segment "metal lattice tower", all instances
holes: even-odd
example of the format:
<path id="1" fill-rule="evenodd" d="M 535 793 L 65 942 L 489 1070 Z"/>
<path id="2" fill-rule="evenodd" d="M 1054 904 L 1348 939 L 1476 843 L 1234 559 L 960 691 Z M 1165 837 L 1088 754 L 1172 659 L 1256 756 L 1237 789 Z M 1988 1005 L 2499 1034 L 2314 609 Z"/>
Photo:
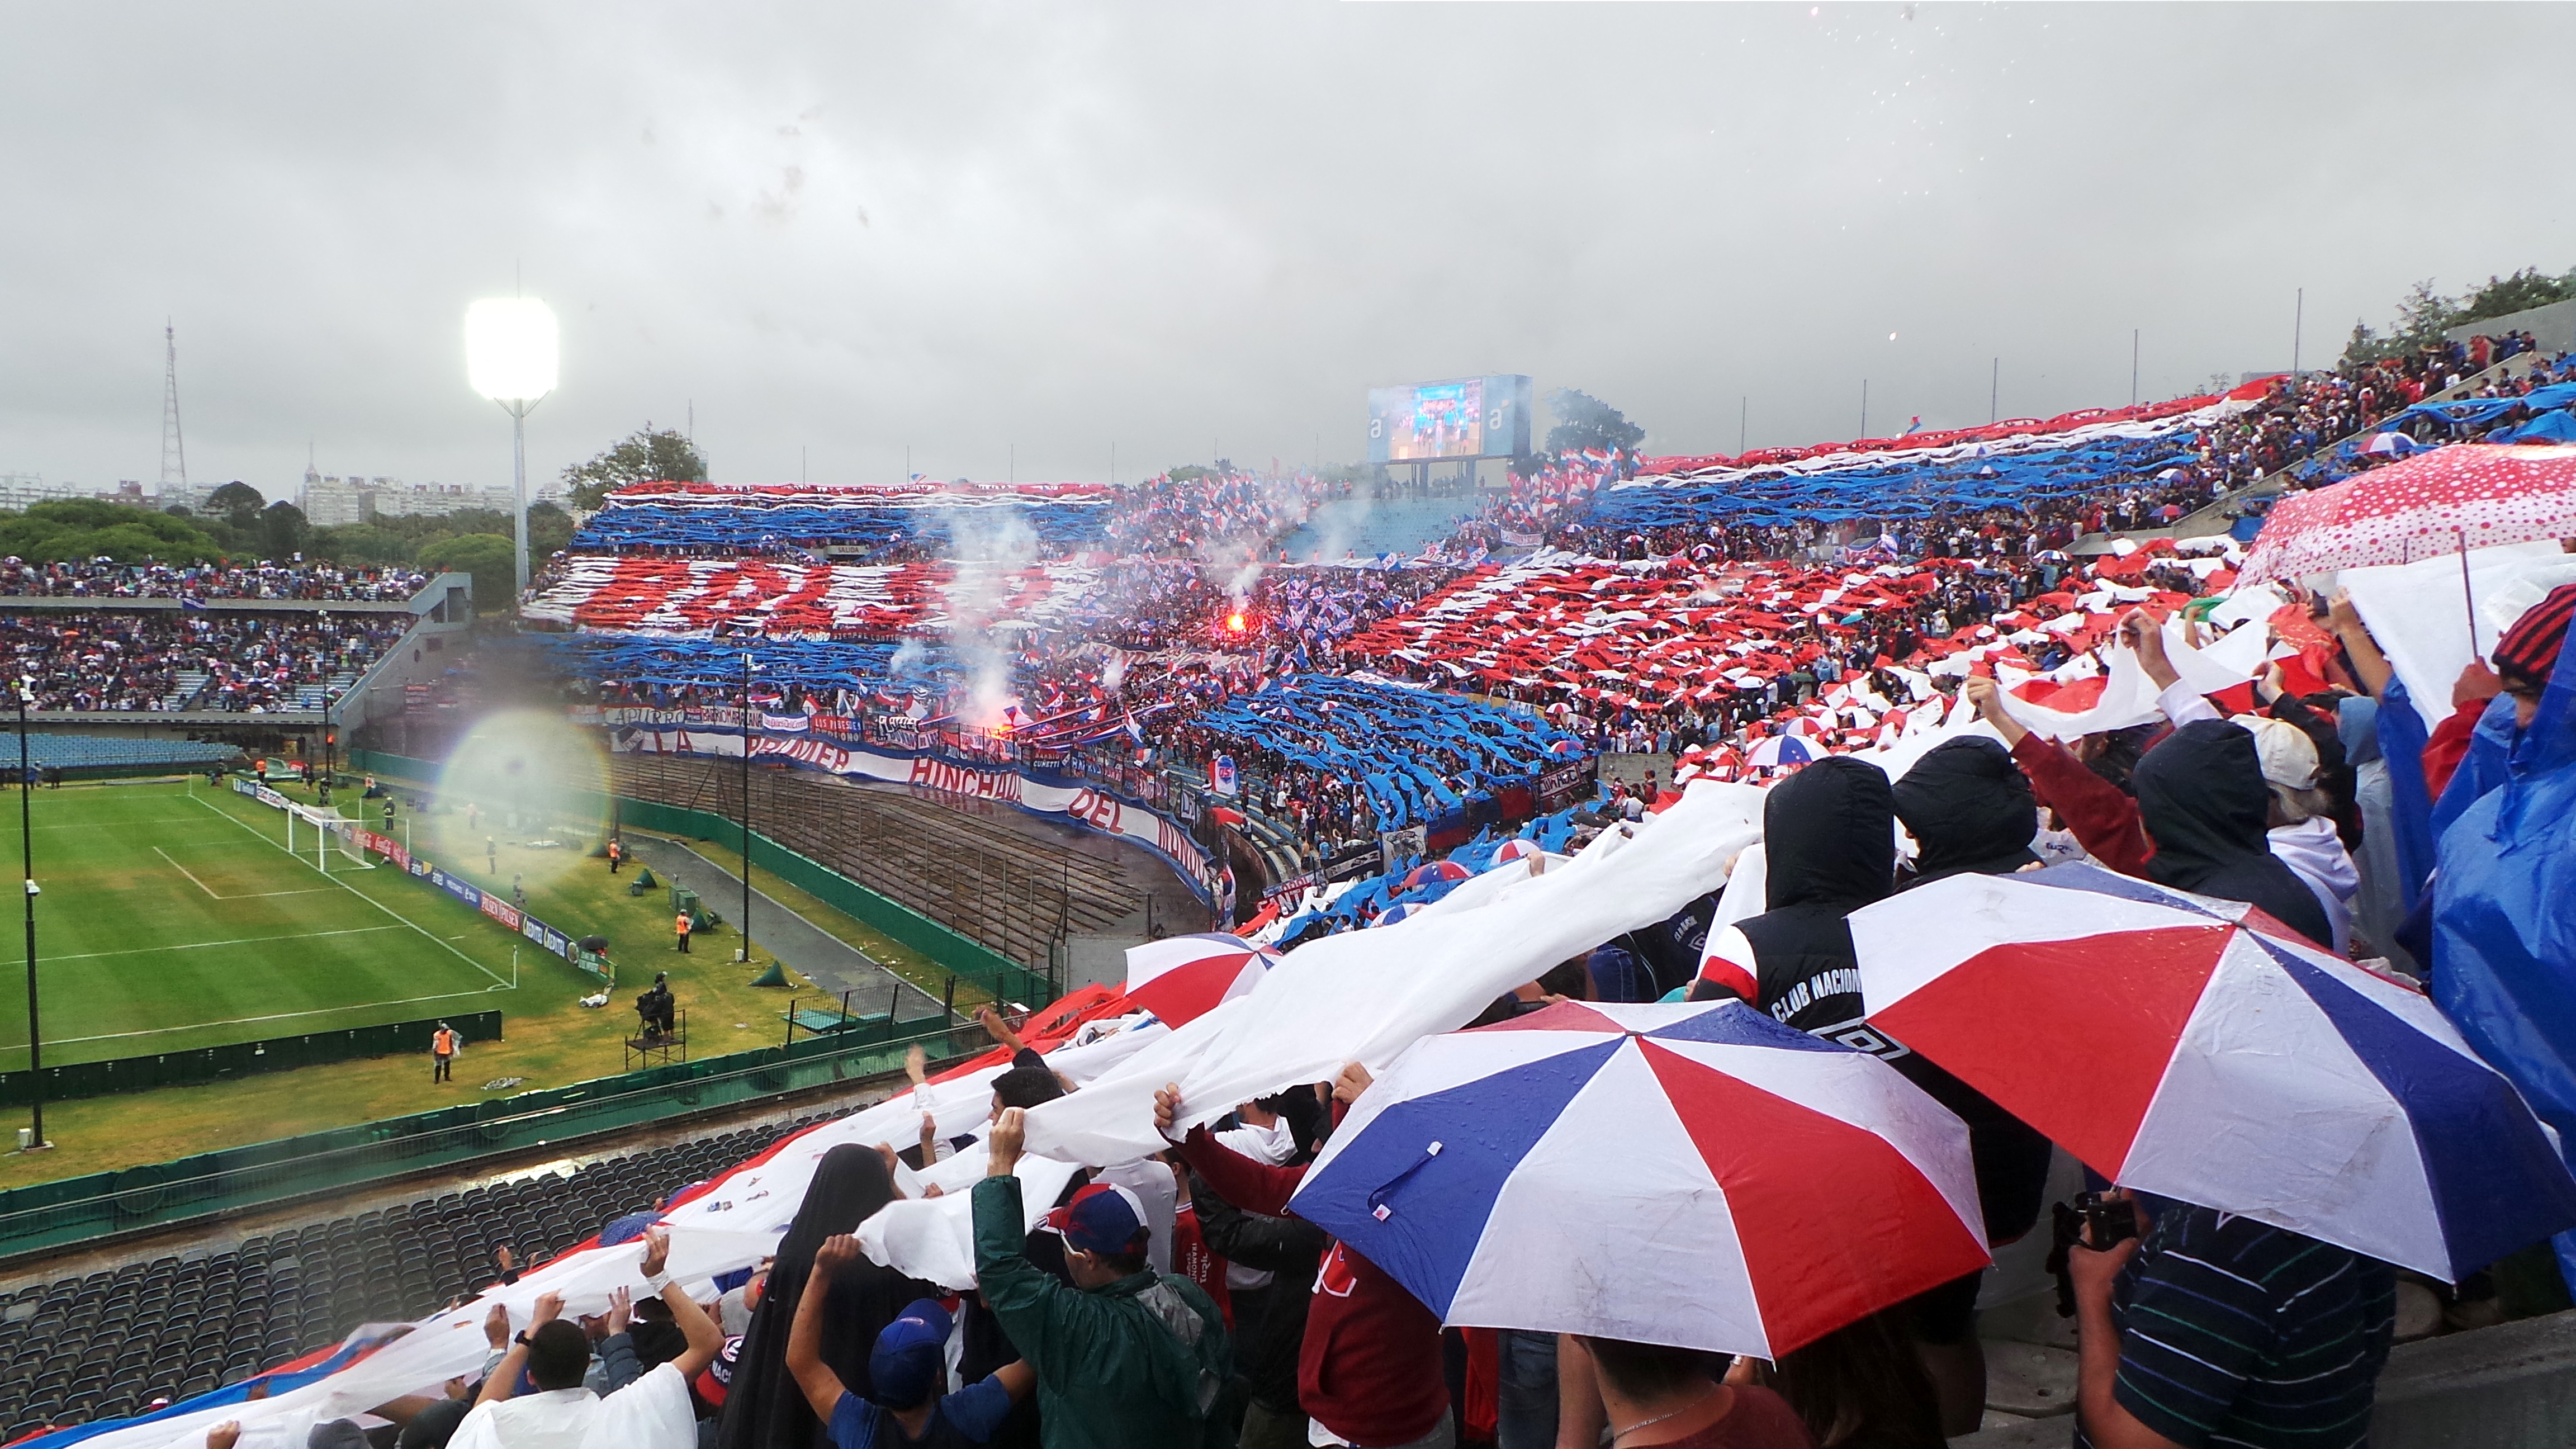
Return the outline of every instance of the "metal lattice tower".
<path id="1" fill-rule="evenodd" d="M 160 489 L 167 492 L 174 484 L 181 489 L 186 488 L 187 481 L 176 375 L 175 328 L 165 322 L 165 408 L 159 483 Z"/>

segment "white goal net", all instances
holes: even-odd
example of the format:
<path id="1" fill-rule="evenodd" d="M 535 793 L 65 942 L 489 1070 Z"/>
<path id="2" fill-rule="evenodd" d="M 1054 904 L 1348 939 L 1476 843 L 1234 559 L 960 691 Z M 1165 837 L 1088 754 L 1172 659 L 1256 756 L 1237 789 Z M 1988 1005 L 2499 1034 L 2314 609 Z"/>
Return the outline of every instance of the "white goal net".
<path id="1" fill-rule="evenodd" d="M 340 858 L 339 869 L 373 869 L 356 834 L 357 823 L 335 810 L 290 804 L 287 813 L 288 848 L 292 854 L 311 850 L 310 862 L 326 875 L 334 869 L 332 857 L 335 850 Z M 306 828 L 298 831 L 298 821 Z"/>

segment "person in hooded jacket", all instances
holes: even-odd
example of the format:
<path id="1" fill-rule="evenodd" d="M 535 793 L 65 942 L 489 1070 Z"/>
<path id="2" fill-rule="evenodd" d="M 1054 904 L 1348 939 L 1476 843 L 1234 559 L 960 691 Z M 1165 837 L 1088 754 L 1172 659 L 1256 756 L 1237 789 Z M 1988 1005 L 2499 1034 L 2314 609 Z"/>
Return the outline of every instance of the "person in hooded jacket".
<path id="1" fill-rule="evenodd" d="M 2254 735 L 2239 724 L 2216 718 L 2194 719 L 2177 727 L 2143 755 L 2130 776 L 2134 799 L 2086 769 L 2063 747 L 2032 733 L 2004 710 L 1992 680 L 1970 679 L 1962 692 L 2003 736 L 2039 791 L 2098 861 L 2114 871 L 2199 894 L 2253 904 L 2323 949 L 2332 950 L 2333 930 L 2323 908 L 2303 878 L 2272 854 L 2268 831 L 2273 803 Z"/>
<path id="2" fill-rule="evenodd" d="M 760 1302 L 742 1342 L 716 1434 L 716 1449 L 825 1449 L 829 1438 L 786 1360 L 790 1332 L 818 1251 L 826 1239 L 850 1232 L 899 1194 L 884 1156 L 872 1148 L 847 1144 L 831 1148 L 820 1160 L 802 1203 L 778 1250 Z M 821 1338 L 821 1359 L 854 1394 L 871 1393 L 868 1364 L 878 1333 L 916 1299 L 941 1297 L 940 1288 L 863 1260 L 837 1272 L 831 1287 L 831 1311 Z"/>
<path id="3" fill-rule="evenodd" d="M 1866 1022 L 1860 973 L 1846 915 L 1893 893 L 1895 862 L 1893 789 L 1880 767 L 1846 756 L 1829 756 L 1805 766 L 1769 790 L 1764 801 L 1765 911 L 1712 934 L 1691 1000 L 1742 999 L 1796 1029 L 1878 1056 L 1965 1120 L 2003 1117 L 1990 1101 Z M 1936 1413 L 1945 1425 L 1973 1429 L 1983 1410 L 1982 1354 L 1970 1354 L 1977 1280 L 1972 1276 L 1921 1295 L 1912 1306 L 1917 1339 L 1932 1346 L 1925 1365 L 1946 1382 L 1935 1386 Z M 2034 811 L 2025 817 L 2024 845 L 2037 828 Z"/>
<path id="4" fill-rule="evenodd" d="M 1957 874 L 2013 874 L 2041 865 L 2031 843 L 2038 830 L 2038 809 L 2029 781 L 2006 748 L 1979 735 L 1947 741 L 1924 756 L 1891 789 L 1893 809 L 1919 847 L 1914 873 L 1898 889 L 1908 890 Z M 1965 1084 L 1945 1082 L 1941 1097 L 1970 1127 L 1972 1157 L 1990 1246 L 2018 1240 L 2035 1226 L 2043 1203 L 2053 1148 L 2049 1140 Z M 1974 1330 L 1974 1306 L 1983 1275 L 1972 1273 L 1917 1300 L 1910 1328 L 1943 1405 L 1944 1428 L 1951 1433 L 1971 1432 L 1982 1417 L 1987 1376 L 1982 1344 Z"/>
<path id="5" fill-rule="evenodd" d="M 2328 950 L 2334 935 L 2325 911 L 2302 877 L 2272 853 L 2268 835 L 2272 798 L 2261 767 L 2256 737 L 2234 722 L 2212 719 L 2185 723 L 2143 757 L 2134 775 L 2140 823 L 2155 847 L 2144 870 L 2148 879 L 2186 891 L 2251 904 Z"/>

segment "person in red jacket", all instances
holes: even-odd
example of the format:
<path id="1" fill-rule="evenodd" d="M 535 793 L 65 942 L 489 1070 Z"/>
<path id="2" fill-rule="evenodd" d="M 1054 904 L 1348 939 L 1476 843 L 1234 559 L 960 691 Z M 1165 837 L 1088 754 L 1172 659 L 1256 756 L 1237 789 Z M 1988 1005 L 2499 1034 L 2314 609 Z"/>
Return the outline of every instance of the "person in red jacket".
<path id="1" fill-rule="evenodd" d="M 1331 1439 L 1314 1442 L 1347 1445 L 1354 1449 L 1449 1449 L 1456 1441 L 1443 1367 L 1439 1319 L 1396 1280 L 1343 1243 L 1334 1241 L 1320 1264 L 1300 1350 L 1299 1405 Z M 1306 1167 L 1273 1167 L 1236 1153 L 1198 1126 L 1177 1142 L 1182 1157 L 1220 1197 L 1246 1212 L 1289 1217 L 1288 1201 L 1301 1183 Z M 1365 1067 L 1347 1064 L 1334 1087 L 1337 1114 L 1355 1100 L 1371 1082 Z M 1170 1140 L 1180 1105 L 1177 1085 L 1167 1085 L 1156 1094 L 1156 1125 Z"/>

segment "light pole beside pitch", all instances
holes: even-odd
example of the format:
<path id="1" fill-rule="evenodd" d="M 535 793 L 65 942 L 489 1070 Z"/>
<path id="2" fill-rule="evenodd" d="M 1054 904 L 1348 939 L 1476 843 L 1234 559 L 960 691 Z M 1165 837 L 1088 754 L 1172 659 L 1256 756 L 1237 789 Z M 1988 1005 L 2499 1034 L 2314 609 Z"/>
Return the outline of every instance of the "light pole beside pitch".
<path id="1" fill-rule="evenodd" d="M 750 769 L 753 746 L 752 677 L 756 667 L 753 654 L 747 649 L 742 656 L 741 729 L 742 759 L 740 771 L 741 799 L 741 871 L 742 897 L 739 930 L 742 943 L 736 960 L 746 964 L 751 960 L 751 938 L 749 928 L 752 892 Z"/>
<path id="2" fill-rule="evenodd" d="M 25 945 L 31 1089 L 31 1130 L 21 1150 L 39 1150 L 52 1147 L 44 1132 L 42 1118 L 41 1036 L 37 957 L 36 899 L 40 892 L 32 874 L 32 771 L 30 763 L 28 711 L 30 700 L 30 682 L 22 677 L 16 681 L 22 810 L 22 868 L 25 917 Z"/>
<path id="3" fill-rule="evenodd" d="M 469 381 L 478 393 L 500 405 L 514 420 L 514 611 L 529 582 L 528 503 L 524 451 L 524 416 L 558 385 L 559 336 L 556 318 L 540 299 L 515 298 L 479 300 L 468 307 L 465 324 Z"/>

